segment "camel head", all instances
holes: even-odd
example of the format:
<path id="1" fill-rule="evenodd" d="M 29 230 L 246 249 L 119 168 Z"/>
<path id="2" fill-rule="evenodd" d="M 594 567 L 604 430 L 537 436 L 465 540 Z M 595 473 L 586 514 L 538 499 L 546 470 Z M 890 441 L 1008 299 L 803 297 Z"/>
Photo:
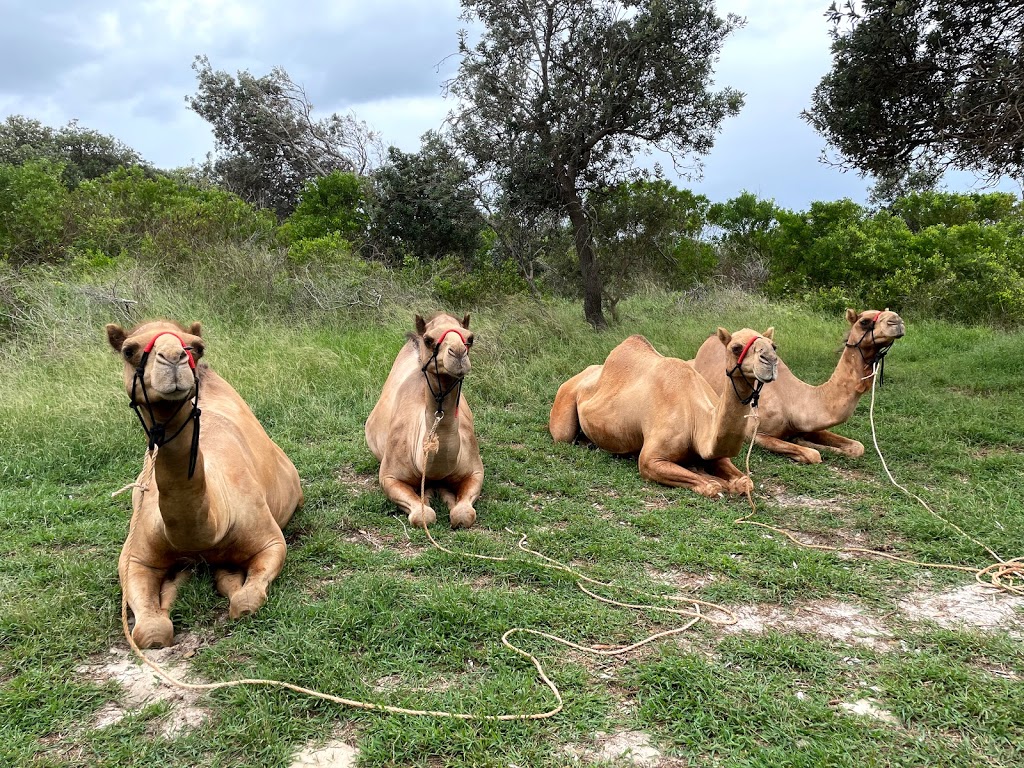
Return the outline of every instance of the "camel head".
<path id="1" fill-rule="evenodd" d="M 846 318 L 851 327 L 845 338 L 847 346 L 872 347 L 876 349 L 889 346 L 898 339 L 905 335 L 905 325 L 903 320 L 898 314 L 887 309 L 882 311 L 874 310 L 868 310 L 858 313 L 852 309 L 847 309 Z"/>
<path id="2" fill-rule="evenodd" d="M 762 335 L 751 329 L 745 328 L 732 334 L 720 326 L 717 330 L 717 335 L 726 349 L 727 373 L 731 379 L 737 370 L 748 383 L 755 380 L 765 384 L 776 379 L 778 359 L 776 353 L 776 346 L 773 341 L 774 327 L 769 327 Z"/>
<path id="3" fill-rule="evenodd" d="M 197 378 L 194 372 L 196 362 L 203 356 L 204 344 L 201 338 L 201 323 L 194 323 L 186 330 L 177 324 L 169 321 L 153 321 L 142 324 L 127 332 L 121 326 L 112 323 L 106 326 L 107 337 L 111 346 L 122 358 L 124 365 L 124 380 L 127 393 L 136 401 L 142 401 L 145 396 L 154 408 L 163 403 L 178 405 L 195 395 Z"/>
<path id="4" fill-rule="evenodd" d="M 425 321 L 420 315 L 415 315 L 415 325 L 417 336 L 421 368 L 426 373 L 448 376 L 456 380 L 462 380 L 469 372 L 471 368 L 469 352 L 474 342 L 474 334 L 469 331 L 470 314 L 466 314 L 461 322 L 454 317 L 444 313 L 436 313 Z"/>

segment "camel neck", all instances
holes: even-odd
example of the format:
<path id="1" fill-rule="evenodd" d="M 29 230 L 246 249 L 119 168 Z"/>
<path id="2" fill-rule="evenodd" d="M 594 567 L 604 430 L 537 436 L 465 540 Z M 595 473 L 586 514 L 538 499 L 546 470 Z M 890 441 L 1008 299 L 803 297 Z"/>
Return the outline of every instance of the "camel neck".
<path id="1" fill-rule="evenodd" d="M 159 497 L 159 511 L 164 523 L 166 537 L 175 547 L 184 551 L 207 549 L 217 540 L 217 524 L 211 512 L 207 489 L 204 458 L 201 448 L 197 453 L 194 473 L 189 478 L 189 469 L 195 422 L 190 415 L 176 416 L 169 426 L 172 433 L 181 426 L 181 433 L 174 439 L 160 447 L 155 464 L 155 476 Z M 183 424 L 177 423 L 179 418 L 187 421 Z"/>
<path id="2" fill-rule="evenodd" d="M 753 392 L 753 387 L 741 376 L 734 374 L 734 378 L 727 385 L 715 406 L 712 431 L 706 435 L 698 453 L 705 459 L 731 457 L 738 454 L 745 437 L 750 406 L 740 401 L 748 399 Z"/>
<path id="3" fill-rule="evenodd" d="M 457 421 L 457 413 L 459 401 L 461 394 L 461 382 L 457 379 L 443 374 L 438 375 L 428 371 L 424 373 L 425 377 L 424 389 L 425 405 L 426 410 L 430 417 L 428 423 L 432 423 L 435 414 L 442 411 L 445 415 L 438 427 L 439 429 L 443 426 L 448 427 Z M 438 394 L 444 394 L 439 403 L 437 398 Z"/>
<path id="4" fill-rule="evenodd" d="M 875 351 L 874 347 L 869 347 L 863 355 L 858 347 L 845 347 L 834 371 L 827 381 L 814 389 L 815 402 L 818 407 L 828 419 L 834 419 L 833 424 L 844 422 L 851 416 L 861 396 L 870 389 L 873 370 L 869 360 L 873 359 Z"/>

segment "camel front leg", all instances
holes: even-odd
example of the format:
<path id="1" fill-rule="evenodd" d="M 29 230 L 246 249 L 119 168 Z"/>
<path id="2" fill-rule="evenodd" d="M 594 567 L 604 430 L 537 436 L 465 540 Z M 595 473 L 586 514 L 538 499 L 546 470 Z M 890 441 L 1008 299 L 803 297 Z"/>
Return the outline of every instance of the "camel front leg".
<path id="1" fill-rule="evenodd" d="M 120 569 L 122 591 L 135 619 L 135 625 L 132 631 L 132 638 L 140 648 L 161 648 L 173 644 L 174 628 L 169 616 L 169 610 L 173 597 L 172 593 L 165 605 L 162 601 L 162 595 L 167 569 L 150 567 L 124 554 Z"/>
<path id="2" fill-rule="evenodd" d="M 830 431 L 824 430 L 804 433 L 797 437 L 809 444 L 808 447 L 822 447 L 852 458 L 859 458 L 864 455 L 864 445 L 858 441 L 842 436 Z"/>
<path id="3" fill-rule="evenodd" d="M 721 495 L 726 489 L 725 485 L 717 478 L 709 474 L 698 471 L 692 471 L 670 460 L 648 451 L 646 444 L 639 457 L 638 464 L 641 476 L 664 485 L 676 487 L 686 487 L 701 495 L 711 498 Z"/>
<path id="4" fill-rule="evenodd" d="M 279 574 L 285 561 L 286 545 L 283 536 L 279 534 L 271 543 L 250 559 L 245 569 L 245 580 L 241 587 L 234 590 L 229 597 L 229 618 L 236 619 L 253 614 L 266 602 L 269 585 Z M 222 588 L 231 589 L 236 584 L 228 571 L 223 577 L 219 571 L 217 577 L 218 590 Z"/>
<path id="5" fill-rule="evenodd" d="M 709 472 L 724 481 L 727 493 L 734 495 L 742 495 L 753 491 L 753 484 L 750 478 L 737 467 L 729 457 L 708 461 Z"/>
<path id="6" fill-rule="evenodd" d="M 450 508 L 450 522 L 452 529 L 471 527 L 475 522 L 477 515 L 474 505 L 481 493 L 483 481 L 483 470 L 478 470 L 455 485 L 455 491 L 443 486 L 438 489 L 441 497 Z"/>
<path id="7" fill-rule="evenodd" d="M 817 450 L 800 446 L 785 440 L 770 435 L 757 434 L 756 443 L 767 450 L 783 455 L 799 463 L 810 464 L 816 464 L 821 463 L 821 455 Z"/>
<path id="8" fill-rule="evenodd" d="M 385 495 L 407 515 L 411 526 L 422 528 L 434 523 L 436 519 L 436 513 L 429 505 L 420 501 L 419 490 L 392 475 L 386 473 L 382 464 L 379 480 Z"/>

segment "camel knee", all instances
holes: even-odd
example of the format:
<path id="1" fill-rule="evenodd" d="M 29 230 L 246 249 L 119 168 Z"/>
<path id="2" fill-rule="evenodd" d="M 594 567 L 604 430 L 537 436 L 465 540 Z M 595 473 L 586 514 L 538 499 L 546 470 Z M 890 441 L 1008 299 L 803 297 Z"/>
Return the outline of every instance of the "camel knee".
<path id="1" fill-rule="evenodd" d="M 753 492 L 754 487 L 751 479 L 745 476 L 735 478 L 728 482 L 727 489 L 728 493 L 732 495 L 741 495 Z"/>
<path id="2" fill-rule="evenodd" d="M 423 505 L 418 508 L 410 512 L 408 518 L 411 526 L 418 528 L 424 528 L 432 524 L 436 521 L 436 514 L 434 510 L 427 505 Z"/>
<path id="3" fill-rule="evenodd" d="M 229 617 L 234 620 L 253 614 L 267 601 L 267 592 L 265 587 L 260 583 L 249 582 L 230 597 L 229 606 Z"/>
<path id="4" fill-rule="evenodd" d="M 136 616 L 136 623 L 132 633 L 132 638 L 140 648 L 147 649 L 168 647 L 173 644 L 174 631 L 172 621 L 166 616 L 149 616 L 141 618 Z"/>
<path id="5" fill-rule="evenodd" d="M 450 516 L 451 529 L 466 528 L 470 528 L 476 521 L 477 514 L 474 508 L 468 504 L 461 506 L 457 505 L 451 509 Z"/>

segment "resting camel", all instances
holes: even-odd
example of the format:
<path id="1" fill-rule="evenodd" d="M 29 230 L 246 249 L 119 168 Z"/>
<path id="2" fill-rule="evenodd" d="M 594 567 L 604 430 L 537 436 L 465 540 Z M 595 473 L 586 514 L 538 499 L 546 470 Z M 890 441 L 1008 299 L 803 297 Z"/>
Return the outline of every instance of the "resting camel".
<path id="1" fill-rule="evenodd" d="M 437 313 L 427 319 L 415 315 L 416 333 L 409 336 L 394 362 L 379 399 L 366 421 L 365 434 L 368 447 L 380 462 L 379 479 L 384 493 L 408 516 L 411 526 L 424 527 L 436 521 L 436 514 L 428 504 L 420 502 L 420 485 L 425 470 L 427 492 L 436 492 L 449 507 L 451 528 L 471 527 L 477 518 L 474 504 L 480 494 L 483 481 L 483 467 L 474 430 L 473 413 L 461 392 L 463 379 L 471 369 L 469 354 L 475 336 L 468 331 L 470 318 L 467 313 L 461 323 L 449 314 Z M 425 459 L 423 445 L 436 421 L 437 450 Z"/>
<path id="2" fill-rule="evenodd" d="M 556 442 L 572 442 L 581 434 L 599 447 L 615 454 L 639 454 L 638 465 L 641 476 L 665 485 L 686 487 L 709 498 L 725 492 L 738 495 L 752 490 L 752 483 L 730 460 L 737 455 L 744 440 L 749 403 L 763 384 L 775 379 L 776 361 L 772 327 L 761 334 L 747 328 L 732 334 L 720 327 L 715 338 L 731 365 L 718 374 L 724 388 L 731 382 L 731 392 L 720 398 L 689 362 L 660 355 L 644 336 L 632 335 L 611 351 L 603 365 L 592 365 L 560 386 L 549 417 L 549 431 Z M 682 465 L 698 466 L 693 471 Z"/>
<path id="3" fill-rule="evenodd" d="M 269 438 L 243 399 L 206 364 L 196 364 L 204 351 L 200 322 L 186 329 L 170 321 L 152 321 L 128 331 L 113 323 L 106 326 L 108 342 L 124 359 L 124 385 L 156 456 L 150 474 L 145 467 L 133 490 L 133 515 L 118 566 L 122 589 L 136 622 L 131 636 L 143 649 L 171 645 L 174 631 L 168 614 L 188 565 L 202 559 L 212 566 L 218 591 L 229 599 L 229 616 L 234 619 L 256 612 L 266 600 L 268 586 L 280 572 L 287 552 L 282 530 L 304 498 L 297 471 L 281 449 Z"/>
<path id="4" fill-rule="evenodd" d="M 844 338 L 844 348 L 837 366 L 829 380 L 820 386 L 812 386 L 798 379 L 783 361 L 779 360 L 778 379 L 760 400 L 756 441 L 758 445 L 802 463 L 815 464 L 821 462 L 821 449 L 828 449 L 853 458 L 862 456 L 865 448 L 860 442 L 832 433 L 828 428 L 844 422 L 851 416 L 861 396 L 871 388 L 873 365 L 905 331 L 904 322 L 896 312 L 871 310 L 858 313 L 849 308 L 845 316 L 851 327 Z M 693 362 L 695 367 L 719 394 L 725 390 L 720 373 L 728 364 L 713 337 L 705 341 Z"/>

